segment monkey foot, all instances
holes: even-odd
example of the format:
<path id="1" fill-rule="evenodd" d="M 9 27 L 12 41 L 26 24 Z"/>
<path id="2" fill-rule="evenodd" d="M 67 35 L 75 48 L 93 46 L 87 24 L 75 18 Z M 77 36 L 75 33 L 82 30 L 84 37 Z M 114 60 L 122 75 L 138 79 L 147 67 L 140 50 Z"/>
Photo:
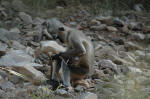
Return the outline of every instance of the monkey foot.
<path id="1" fill-rule="evenodd" d="M 75 86 L 79 85 L 83 86 L 84 89 L 90 88 L 94 86 L 94 84 L 89 80 L 78 80 L 74 82 L 74 85 L 77 85 Z"/>
<path id="2" fill-rule="evenodd" d="M 73 87 L 69 86 L 70 87 L 63 85 L 61 88 L 69 92 L 74 92 L 74 91 Z"/>

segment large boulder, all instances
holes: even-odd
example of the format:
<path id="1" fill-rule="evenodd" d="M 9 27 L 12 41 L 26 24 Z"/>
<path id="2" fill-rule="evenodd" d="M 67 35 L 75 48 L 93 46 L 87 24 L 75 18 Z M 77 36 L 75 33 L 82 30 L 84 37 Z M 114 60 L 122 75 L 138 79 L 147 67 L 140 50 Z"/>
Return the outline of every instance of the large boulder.
<path id="1" fill-rule="evenodd" d="M 24 65 L 20 64 L 20 66 L 18 63 L 18 66 L 13 68 L 17 69 L 15 70 L 22 74 L 27 78 L 24 78 L 30 81 L 34 84 L 38 85 L 47 80 L 43 73 L 37 70 L 33 67 L 27 64 L 22 64 Z"/>
<path id="2" fill-rule="evenodd" d="M 6 55 L 2 56 L 0 59 L 0 66 L 15 66 L 16 64 L 24 62 L 29 63 L 34 63 L 34 58 L 24 52 L 25 51 L 19 50 L 11 50 L 7 52 Z"/>
<path id="3" fill-rule="evenodd" d="M 20 12 L 19 15 L 19 17 L 22 19 L 20 20 L 24 20 L 22 21 L 27 24 L 31 24 L 33 21 L 32 22 L 32 17 L 24 12 Z"/>
<path id="4" fill-rule="evenodd" d="M 41 48 L 42 52 L 47 52 L 45 53 L 52 52 L 54 54 L 60 53 L 61 52 L 65 52 L 66 50 L 66 48 L 60 45 L 55 41 L 41 41 L 40 44 L 41 44 Z"/>

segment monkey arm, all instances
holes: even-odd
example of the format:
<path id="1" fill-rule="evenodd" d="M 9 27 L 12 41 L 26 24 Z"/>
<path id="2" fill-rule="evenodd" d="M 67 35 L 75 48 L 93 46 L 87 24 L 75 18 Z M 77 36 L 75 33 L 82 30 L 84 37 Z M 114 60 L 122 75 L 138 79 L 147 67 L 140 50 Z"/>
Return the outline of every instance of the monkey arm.
<path id="1" fill-rule="evenodd" d="M 61 56 L 65 58 L 69 58 L 69 59 L 75 56 L 81 56 L 85 54 L 86 54 L 86 50 L 83 44 L 81 43 L 83 42 L 80 42 L 76 40 L 77 41 L 72 41 L 73 48 L 71 49 L 69 49 L 65 52 L 61 53 Z"/>

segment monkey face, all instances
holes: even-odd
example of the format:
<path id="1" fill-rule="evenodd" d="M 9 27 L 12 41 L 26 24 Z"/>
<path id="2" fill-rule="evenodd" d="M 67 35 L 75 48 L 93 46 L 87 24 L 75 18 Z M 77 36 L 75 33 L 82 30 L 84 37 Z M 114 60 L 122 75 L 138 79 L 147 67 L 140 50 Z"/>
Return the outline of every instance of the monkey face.
<path id="1" fill-rule="evenodd" d="M 66 32 L 64 27 L 59 27 L 58 30 L 58 37 L 61 42 L 64 43 L 66 39 L 66 33 L 64 32 Z"/>

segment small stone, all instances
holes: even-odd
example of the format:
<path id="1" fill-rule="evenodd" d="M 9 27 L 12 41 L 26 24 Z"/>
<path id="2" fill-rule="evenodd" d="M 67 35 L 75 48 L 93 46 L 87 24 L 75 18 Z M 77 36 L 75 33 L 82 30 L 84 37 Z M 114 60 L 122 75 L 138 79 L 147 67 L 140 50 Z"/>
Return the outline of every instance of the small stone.
<path id="1" fill-rule="evenodd" d="M 123 45 L 124 45 L 124 40 L 120 38 L 113 38 L 113 40 L 116 44 Z"/>
<path id="2" fill-rule="evenodd" d="M 114 18 L 116 19 L 113 19 L 113 24 L 116 26 L 123 27 L 124 26 L 124 22 L 118 18 Z"/>
<path id="3" fill-rule="evenodd" d="M 98 99 L 98 96 L 96 94 L 89 92 L 87 92 L 83 94 L 77 98 L 75 99 Z"/>
<path id="4" fill-rule="evenodd" d="M 10 46 L 15 49 L 18 50 L 22 50 L 26 48 L 25 46 L 21 44 L 17 41 L 13 40 L 12 39 L 10 43 L 11 45 Z"/>
<path id="5" fill-rule="evenodd" d="M 144 40 L 145 39 L 145 35 L 140 33 L 134 33 L 132 34 L 133 38 L 134 39 L 140 41 L 140 40 Z"/>
<path id="6" fill-rule="evenodd" d="M 140 50 L 136 50 L 135 53 L 135 55 L 140 56 L 142 58 L 144 58 L 145 57 L 145 53 L 144 52 Z"/>
<path id="7" fill-rule="evenodd" d="M 100 60 L 98 65 L 100 69 L 104 69 L 107 68 L 111 69 L 117 74 L 118 74 L 117 65 L 112 62 L 111 60 L 107 60 L 103 59 L 104 60 Z"/>
<path id="8" fill-rule="evenodd" d="M 110 16 L 105 17 L 103 16 L 98 16 L 100 17 L 96 17 L 96 20 L 100 21 L 105 24 L 109 25 L 113 25 L 113 18 Z"/>
<path id="9" fill-rule="evenodd" d="M 125 42 L 125 48 L 127 48 L 129 50 L 140 50 L 144 49 L 140 46 L 134 43 L 129 41 L 130 42 Z"/>
<path id="10" fill-rule="evenodd" d="M 4 81 L 6 82 L 3 82 L 0 86 L 3 90 L 8 91 L 15 89 L 15 85 L 9 81 Z"/>
<path id="11" fill-rule="evenodd" d="M 10 32 L 14 32 L 19 34 L 20 33 L 21 33 L 19 29 L 17 28 L 12 28 L 11 27 Z"/>
<path id="12" fill-rule="evenodd" d="M 106 27 L 108 31 L 113 32 L 117 32 L 118 31 L 117 28 L 116 28 L 112 26 L 108 26 Z"/>
<path id="13" fill-rule="evenodd" d="M 12 3 L 13 10 L 14 9 L 17 11 L 27 11 L 27 6 L 24 6 L 26 5 L 22 2 L 24 1 L 18 0 L 13 0 Z"/>
<path id="14" fill-rule="evenodd" d="M 101 22 L 96 20 L 97 19 L 93 19 L 92 21 L 91 19 L 90 25 L 96 25 L 97 26 L 101 24 Z"/>
<path id="15" fill-rule="evenodd" d="M 0 57 L 4 55 L 5 55 L 6 51 L 7 51 L 8 45 L 4 43 L 1 43 L 0 41 Z"/>
<path id="16" fill-rule="evenodd" d="M 73 89 L 77 92 L 83 92 L 84 90 L 83 86 L 79 85 L 76 85 L 78 86 Z"/>
<path id="17" fill-rule="evenodd" d="M 145 33 L 150 33 L 150 26 L 143 26 L 142 31 Z"/>
<path id="18" fill-rule="evenodd" d="M 142 4 L 135 4 L 133 8 L 135 11 L 141 12 L 143 9 L 144 8 Z"/>
<path id="19" fill-rule="evenodd" d="M 128 27 L 129 29 L 134 30 L 141 30 L 143 25 L 141 23 L 135 22 L 131 22 Z"/>
<path id="20" fill-rule="evenodd" d="M 3 78 L 0 74 L 0 82 L 3 81 Z"/>
<path id="21" fill-rule="evenodd" d="M 71 22 L 69 23 L 72 27 L 76 27 L 77 26 L 77 22 Z"/>
<path id="22" fill-rule="evenodd" d="M 32 17 L 24 12 L 20 12 L 19 15 L 19 16 L 23 21 L 23 22 L 27 24 L 31 24 L 32 22 Z"/>
<path id="23" fill-rule="evenodd" d="M 145 59 L 149 62 L 150 58 L 150 53 L 146 53 L 145 55 Z"/>
<path id="24" fill-rule="evenodd" d="M 70 97 L 70 95 L 66 90 L 62 89 L 57 89 L 56 92 L 56 94 L 64 97 Z"/>
<path id="25" fill-rule="evenodd" d="M 121 28 L 121 32 L 125 33 L 129 33 L 129 30 L 127 25 L 125 25 Z"/>
<path id="26" fill-rule="evenodd" d="M 129 62 L 124 59 L 120 58 L 121 57 L 114 55 L 112 55 L 109 57 L 115 64 L 119 65 L 128 64 L 129 65 L 131 63 Z"/>
<path id="27" fill-rule="evenodd" d="M 13 75 L 9 77 L 9 80 L 14 84 L 16 84 L 20 82 L 21 80 L 19 76 Z"/>
<path id="28" fill-rule="evenodd" d="M 97 31 L 101 31 L 106 30 L 106 27 L 108 27 L 104 24 L 102 24 L 98 26 L 93 26 L 89 27 L 91 28 L 91 30 Z"/>

